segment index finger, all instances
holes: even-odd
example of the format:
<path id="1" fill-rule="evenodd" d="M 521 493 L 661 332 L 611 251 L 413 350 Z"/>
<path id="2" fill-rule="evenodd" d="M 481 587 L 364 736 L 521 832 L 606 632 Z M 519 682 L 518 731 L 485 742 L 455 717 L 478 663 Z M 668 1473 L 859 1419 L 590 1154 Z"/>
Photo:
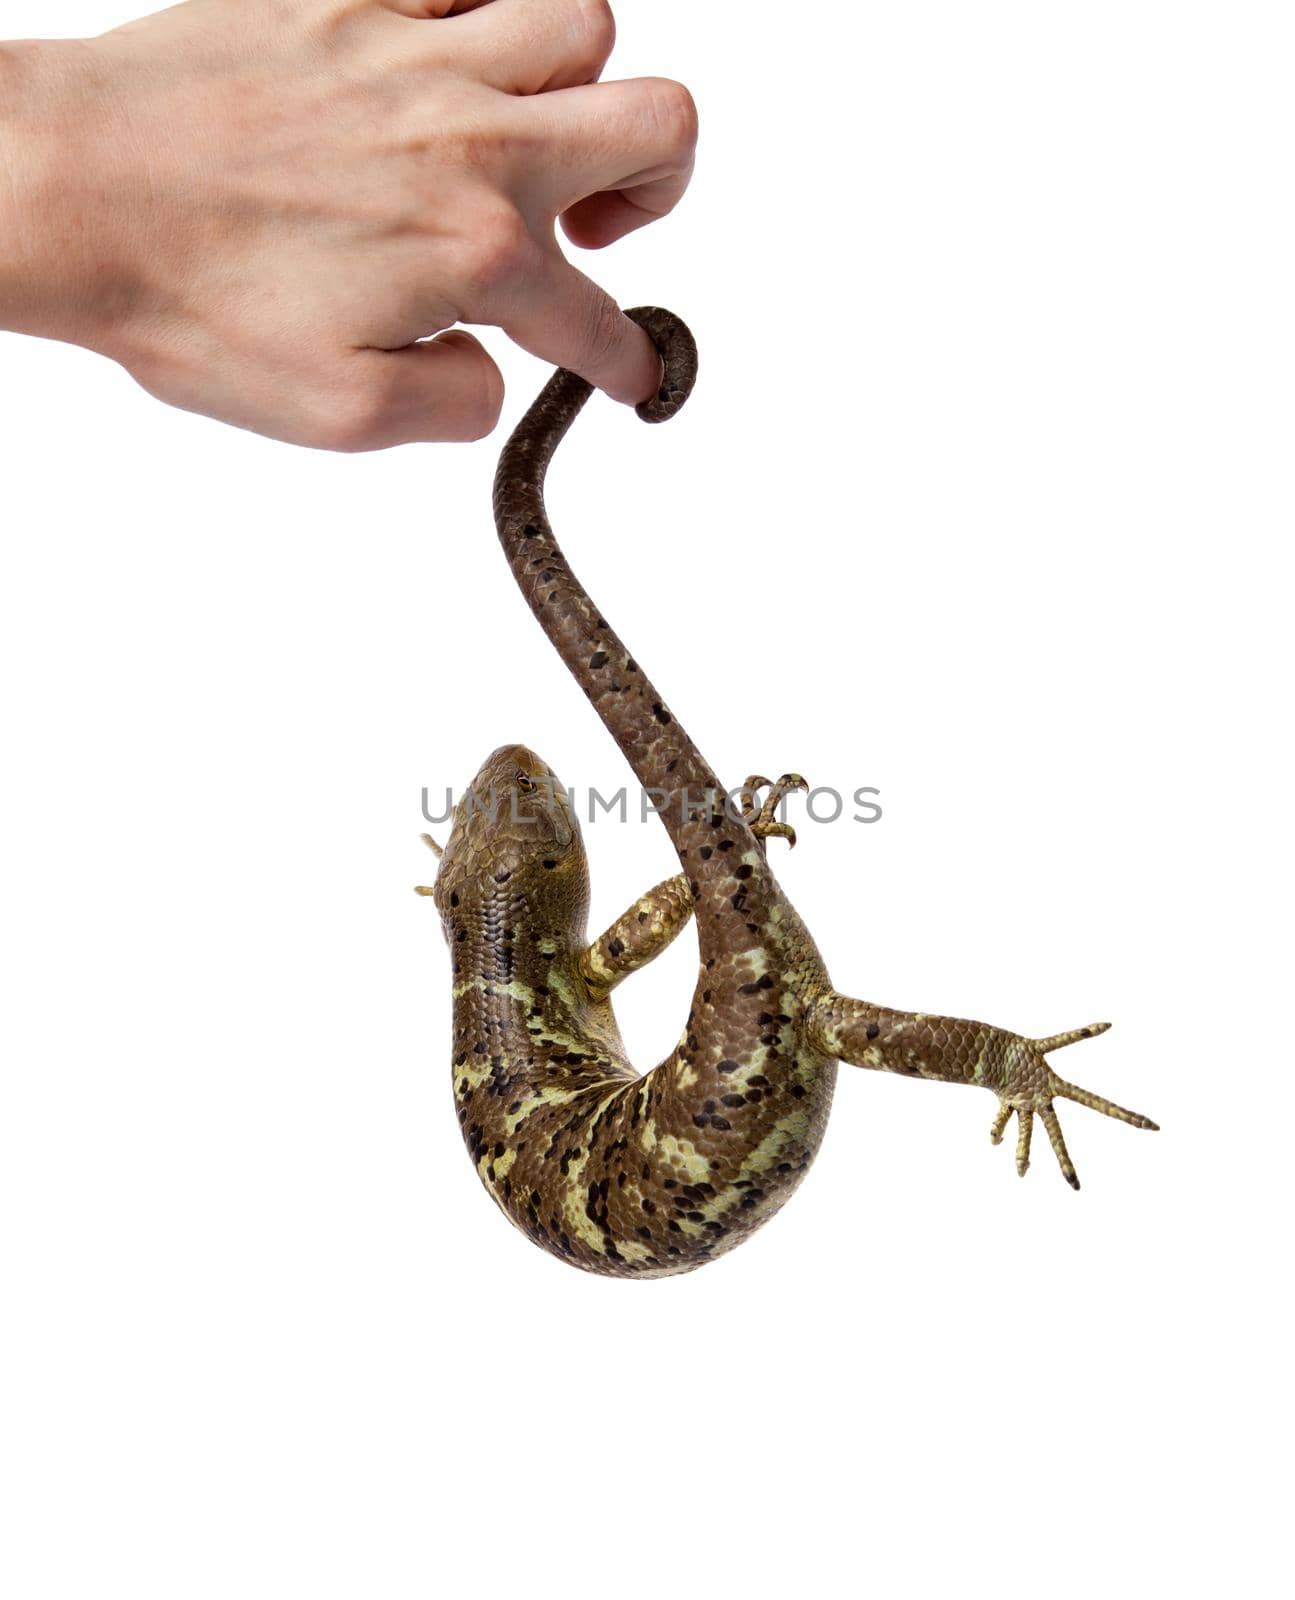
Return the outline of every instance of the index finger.
<path id="1" fill-rule="evenodd" d="M 661 361 L 650 339 L 640 326 L 628 318 L 604 290 L 569 263 L 555 246 L 544 254 L 545 268 L 526 279 L 525 293 L 498 314 L 499 325 L 519 345 L 546 362 L 574 371 L 614 399 L 635 406 L 655 393 L 661 381 Z"/>

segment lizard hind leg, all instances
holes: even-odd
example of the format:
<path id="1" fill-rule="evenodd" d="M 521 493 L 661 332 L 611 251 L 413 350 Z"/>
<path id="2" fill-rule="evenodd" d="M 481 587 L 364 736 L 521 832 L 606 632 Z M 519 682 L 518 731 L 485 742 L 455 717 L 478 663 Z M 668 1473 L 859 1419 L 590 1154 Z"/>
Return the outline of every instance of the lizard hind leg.
<path id="1" fill-rule="evenodd" d="M 892 1011 L 828 990 L 812 1004 L 808 1025 L 809 1040 L 824 1054 L 860 1067 L 897 1072 L 909 1076 L 980 1085 L 996 1093 L 999 1105 L 990 1130 L 991 1142 L 1000 1145 L 1013 1115 L 1018 1118 L 1016 1166 L 1022 1177 L 1029 1167 L 1034 1120 L 1038 1119 L 1047 1133 L 1063 1177 L 1076 1190 L 1080 1182 L 1065 1143 L 1054 1101 L 1070 1100 L 1138 1128 L 1155 1130 L 1157 1123 L 1057 1076 L 1048 1063 L 1046 1053 L 1105 1032 L 1108 1025 L 1100 1023 L 1036 1039 L 968 1020 Z"/>
<path id="2" fill-rule="evenodd" d="M 758 839 L 762 841 L 775 837 L 787 839 L 790 849 L 795 847 L 797 836 L 794 827 L 778 816 L 778 808 L 790 793 L 807 791 L 809 786 L 806 780 L 796 772 L 782 775 L 776 782 L 759 775 L 752 775 L 747 778 L 738 793 L 741 817 L 748 823 Z M 768 791 L 762 803 L 759 797 L 760 790 Z"/>

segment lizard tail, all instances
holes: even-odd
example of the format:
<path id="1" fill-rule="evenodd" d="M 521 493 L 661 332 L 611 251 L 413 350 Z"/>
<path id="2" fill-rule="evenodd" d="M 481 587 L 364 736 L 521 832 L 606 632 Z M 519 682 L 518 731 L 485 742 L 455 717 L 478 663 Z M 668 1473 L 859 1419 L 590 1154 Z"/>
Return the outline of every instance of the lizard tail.
<path id="1" fill-rule="evenodd" d="M 567 370 L 557 370 L 515 429 L 502 453 L 495 476 L 493 502 L 498 533 L 521 591 L 556 650 L 593 705 L 658 810 L 676 848 L 682 849 L 690 807 L 697 814 L 723 791 L 705 760 L 568 566 L 548 522 L 543 493 L 546 470 L 554 452 L 592 391 L 589 383 Z M 685 403 L 696 376 L 696 348 L 690 332 L 678 318 L 660 308 L 637 308 L 626 313 L 646 330 L 663 358 L 663 379 L 658 393 L 637 408 L 645 421 L 665 421 Z"/>

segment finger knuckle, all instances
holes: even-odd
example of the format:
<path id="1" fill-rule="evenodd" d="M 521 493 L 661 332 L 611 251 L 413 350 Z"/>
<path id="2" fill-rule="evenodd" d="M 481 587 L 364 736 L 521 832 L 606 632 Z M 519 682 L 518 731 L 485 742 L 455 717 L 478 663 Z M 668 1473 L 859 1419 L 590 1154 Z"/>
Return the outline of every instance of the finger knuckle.
<path id="1" fill-rule="evenodd" d="M 465 285 L 471 300 L 476 303 L 487 300 L 514 282 L 527 268 L 531 251 L 531 238 L 525 221 L 517 210 L 509 205 L 483 209 L 472 226 L 464 250 Z"/>
<path id="2" fill-rule="evenodd" d="M 655 79 L 648 85 L 649 111 L 668 140 L 682 151 L 690 151 L 695 147 L 699 130 L 699 118 L 695 100 L 689 89 L 681 83 L 670 79 Z"/>
<path id="3" fill-rule="evenodd" d="M 615 45 L 616 27 L 614 15 L 609 0 L 568 0 L 571 16 L 571 28 L 574 46 L 583 63 L 596 70 L 600 70 L 610 56 Z"/>

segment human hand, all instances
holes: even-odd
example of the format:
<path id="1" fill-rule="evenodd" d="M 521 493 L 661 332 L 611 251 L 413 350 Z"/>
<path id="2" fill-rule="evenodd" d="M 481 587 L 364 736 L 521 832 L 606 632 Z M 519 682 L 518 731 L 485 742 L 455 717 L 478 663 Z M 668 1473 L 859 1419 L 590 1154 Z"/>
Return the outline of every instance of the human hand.
<path id="1" fill-rule="evenodd" d="M 689 182 L 696 136 L 696 114 L 687 89 L 666 79 L 598 83 L 615 31 L 603 0 L 191 0 L 95 39 L 0 48 L 0 153 L 11 179 L 0 206 L 0 325 L 85 345 L 113 357 L 158 398 L 291 443 L 358 451 L 418 440 L 474 440 L 494 428 L 503 402 L 502 376 L 478 341 L 455 324 L 495 324 L 544 361 L 572 368 L 621 402 L 640 402 L 658 385 L 659 362 L 645 334 L 561 254 L 555 220 L 577 246 L 598 248 L 671 211 Z"/>

